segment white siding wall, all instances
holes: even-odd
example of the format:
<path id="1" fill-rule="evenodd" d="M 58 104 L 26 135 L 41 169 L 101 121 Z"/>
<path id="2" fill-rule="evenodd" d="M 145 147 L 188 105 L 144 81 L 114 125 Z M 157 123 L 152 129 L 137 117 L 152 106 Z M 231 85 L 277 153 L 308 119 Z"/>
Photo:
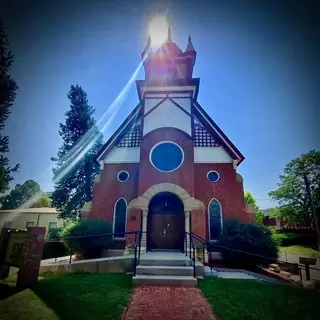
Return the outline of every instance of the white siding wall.
<path id="1" fill-rule="evenodd" d="M 111 151 L 106 157 L 104 160 L 104 163 L 139 163 L 140 159 L 140 148 L 118 148 L 114 147 Z"/>
<path id="2" fill-rule="evenodd" d="M 223 147 L 194 147 L 194 162 L 197 163 L 232 163 L 232 159 L 229 154 L 225 151 Z"/>
<path id="3" fill-rule="evenodd" d="M 148 112 L 157 104 L 162 100 L 164 99 L 161 98 L 157 99 L 153 98 L 154 99 L 145 99 L 144 112 L 146 114 Z M 161 104 L 159 107 L 162 106 Z"/>
<path id="4" fill-rule="evenodd" d="M 173 100 L 182 107 L 189 113 L 191 113 L 191 103 L 190 98 L 174 98 L 171 100 Z"/>
<path id="5" fill-rule="evenodd" d="M 144 120 L 144 130 L 143 135 L 145 135 L 149 132 L 156 129 L 164 127 L 170 127 L 177 128 L 191 135 L 191 117 L 181 110 L 170 101 L 166 100 L 159 106 L 148 115 Z M 145 99 L 145 112 L 146 112 L 159 102 L 158 99 Z M 183 99 L 174 99 L 179 100 L 179 104 L 187 111 L 190 112 L 190 98 Z"/>

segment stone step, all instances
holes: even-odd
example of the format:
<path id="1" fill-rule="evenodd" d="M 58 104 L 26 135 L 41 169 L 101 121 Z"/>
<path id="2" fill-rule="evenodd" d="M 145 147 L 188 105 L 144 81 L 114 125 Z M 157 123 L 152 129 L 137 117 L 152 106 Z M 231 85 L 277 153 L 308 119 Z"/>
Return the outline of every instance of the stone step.
<path id="1" fill-rule="evenodd" d="M 191 262 L 189 258 L 183 254 L 182 253 L 168 252 L 148 252 L 142 255 L 141 255 L 139 263 L 140 265 L 157 266 L 191 266 Z"/>
<path id="2" fill-rule="evenodd" d="M 152 265 L 141 265 L 137 266 L 136 271 L 137 275 L 169 275 L 176 276 L 174 275 L 181 276 L 193 276 L 193 267 L 191 266 L 162 266 L 156 265 L 158 266 Z"/>
<path id="3" fill-rule="evenodd" d="M 192 287 L 196 287 L 197 285 L 197 279 L 192 277 L 193 276 L 179 276 L 159 275 L 137 275 L 131 279 L 133 279 L 133 284 L 137 286 L 175 286 Z"/>

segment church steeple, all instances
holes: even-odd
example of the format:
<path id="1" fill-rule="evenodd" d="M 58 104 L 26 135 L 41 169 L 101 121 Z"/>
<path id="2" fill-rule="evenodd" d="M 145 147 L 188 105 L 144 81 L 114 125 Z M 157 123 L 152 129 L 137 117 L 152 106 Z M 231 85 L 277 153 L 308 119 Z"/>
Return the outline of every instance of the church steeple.
<path id="1" fill-rule="evenodd" d="M 144 49 L 141 54 L 142 58 L 143 59 L 146 53 L 150 50 L 151 46 L 151 39 L 150 35 L 149 35 L 146 45 Z"/>
<path id="2" fill-rule="evenodd" d="M 194 52 L 194 53 L 196 52 L 192 43 L 191 37 L 189 34 L 188 41 L 188 42 L 185 52 L 188 53 Z"/>
<path id="3" fill-rule="evenodd" d="M 141 55 L 142 55 L 143 63 L 145 71 L 146 80 L 151 83 L 151 81 L 157 81 L 162 83 L 167 82 L 167 83 L 178 80 L 179 81 L 189 82 L 192 78 L 193 69 L 197 54 L 191 40 L 191 36 L 189 36 L 186 50 L 183 52 L 176 43 L 172 41 L 171 27 L 168 28 L 167 40 L 156 50 L 151 50 L 151 39 L 149 37 L 146 45 Z"/>
<path id="4" fill-rule="evenodd" d="M 172 40 L 171 29 L 169 26 L 168 31 L 168 35 L 167 42 L 170 42 L 171 44 Z"/>

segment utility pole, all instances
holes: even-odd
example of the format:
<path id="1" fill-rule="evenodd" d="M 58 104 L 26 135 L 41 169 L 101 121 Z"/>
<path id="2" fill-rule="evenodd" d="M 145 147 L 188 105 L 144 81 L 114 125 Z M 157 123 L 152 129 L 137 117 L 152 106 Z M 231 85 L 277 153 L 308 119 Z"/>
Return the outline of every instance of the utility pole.
<path id="1" fill-rule="evenodd" d="M 318 240 L 317 239 L 318 250 L 320 250 L 320 231 L 318 218 L 313 201 L 310 188 L 310 183 L 308 179 L 307 174 L 304 172 L 303 174 L 304 180 L 306 187 L 307 195 L 309 199 L 310 206 L 313 218 L 316 231 Z"/>

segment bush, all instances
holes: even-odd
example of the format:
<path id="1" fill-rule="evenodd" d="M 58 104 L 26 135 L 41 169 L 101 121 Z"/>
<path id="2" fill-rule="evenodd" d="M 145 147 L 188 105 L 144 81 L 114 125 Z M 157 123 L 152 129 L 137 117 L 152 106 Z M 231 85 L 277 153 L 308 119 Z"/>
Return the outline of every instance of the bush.
<path id="1" fill-rule="evenodd" d="M 72 221 L 67 224 L 62 229 L 60 233 L 62 239 L 66 246 L 74 252 L 80 254 L 85 258 L 89 259 L 96 258 L 100 257 L 103 249 L 109 249 L 112 245 L 113 240 L 111 235 L 112 231 L 111 225 L 107 222 L 103 220 L 88 220 L 84 221 Z M 100 235 L 102 234 L 110 234 L 103 236 L 93 236 L 96 235 Z"/>
<path id="2" fill-rule="evenodd" d="M 42 255 L 42 259 L 47 259 L 60 257 L 68 255 L 68 250 L 64 244 L 61 240 L 60 233 L 61 230 L 58 228 L 54 228 L 56 229 L 53 229 L 48 232 L 46 240 L 44 244 L 44 247 Z"/>
<path id="3" fill-rule="evenodd" d="M 276 242 L 279 246 L 303 245 L 308 245 L 315 246 L 316 248 L 317 239 L 316 241 L 316 236 L 315 234 L 311 234 L 291 233 L 276 233 L 272 235 L 272 237 Z"/>
<path id="4" fill-rule="evenodd" d="M 59 242 L 45 242 L 42 256 L 42 259 L 48 259 L 60 257 L 65 256 L 69 254 L 68 250 L 64 244 L 65 243 Z"/>
<path id="5" fill-rule="evenodd" d="M 223 231 L 218 240 L 218 244 L 223 257 L 226 262 L 236 267 L 240 267 L 250 269 L 255 269 L 256 265 L 261 264 L 268 264 L 274 261 L 278 255 L 278 248 L 276 242 L 272 239 L 272 235 L 269 229 L 265 227 L 252 224 L 241 224 L 236 220 L 229 220 L 224 223 Z M 240 252 L 235 250 L 240 250 Z"/>

